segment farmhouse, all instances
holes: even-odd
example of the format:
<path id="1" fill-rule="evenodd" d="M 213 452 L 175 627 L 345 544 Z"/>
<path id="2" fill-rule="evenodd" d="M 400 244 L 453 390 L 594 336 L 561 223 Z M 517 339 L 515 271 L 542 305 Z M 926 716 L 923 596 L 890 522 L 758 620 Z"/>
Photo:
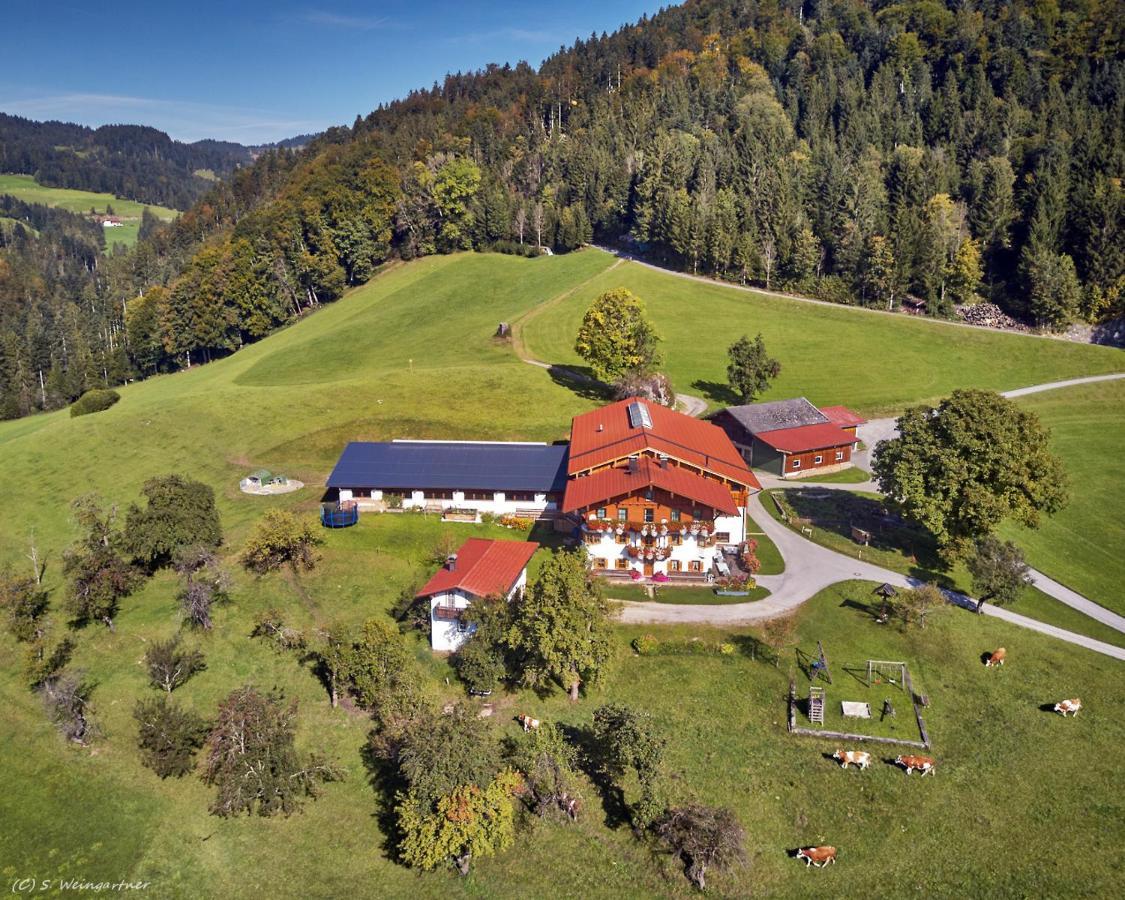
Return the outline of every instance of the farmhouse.
<path id="1" fill-rule="evenodd" d="M 573 418 L 562 512 L 577 519 L 594 568 L 630 575 L 697 578 L 709 571 L 724 545 L 736 545 L 744 540 L 747 498 L 761 487 L 725 433 L 714 425 L 641 400 L 625 400 Z"/>
<path id="2" fill-rule="evenodd" d="M 392 502 L 436 512 L 475 511 L 555 520 L 557 527 L 583 537 L 593 568 L 623 575 L 703 577 L 725 545 L 736 545 L 744 540 L 747 498 L 761 487 L 722 428 L 636 398 L 621 401 L 573 418 L 569 444 L 416 441 L 354 442 L 347 445 L 327 483 L 341 501 L 379 508 Z"/>
<path id="3" fill-rule="evenodd" d="M 473 627 L 462 619 L 464 612 L 474 600 L 494 596 L 510 601 L 526 586 L 526 567 L 539 545 L 535 542 L 505 541 L 470 538 L 454 553 L 449 556 L 445 564 L 418 592 L 415 596 L 429 598 L 431 606 L 431 649 L 438 651 L 454 651 L 472 633 Z"/>
<path id="4" fill-rule="evenodd" d="M 865 420 L 844 406 L 834 406 L 818 409 L 804 397 L 793 399 L 726 408 L 715 415 L 713 421 L 726 432 L 745 460 L 753 467 L 786 478 L 797 478 L 810 474 L 829 472 L 845 468 L 851 464 L 852 453 L 858 444 L 857 429 Z"/>

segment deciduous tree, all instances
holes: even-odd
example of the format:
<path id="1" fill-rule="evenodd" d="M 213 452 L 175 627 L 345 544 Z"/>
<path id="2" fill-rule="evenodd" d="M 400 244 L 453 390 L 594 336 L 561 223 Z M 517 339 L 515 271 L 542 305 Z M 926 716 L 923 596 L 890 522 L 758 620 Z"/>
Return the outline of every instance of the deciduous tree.
<path id="1" fill-rule="evenodd" d="M 294 746 L 297 718 L 297 701 L 286 702 L 281 692 L 262 693 L 250 685 L 232 692 L 220 705 L 217 719 L 208 737 L 204 781 L 218 790 L 210 812 L 227 817 L 246 813 L 267 816 L 280 812 L 287 815 L 299 809 L 303 798 L 317 796 L 320 782 L 340 780 L 343 771 L 319 756 L 301 756 Z"/>
<path id="2" fill-rule="evenodd" d="M 537 576 L 513 605 L 513 619 L 508 642 L 517 655 L 523 680 L 529 685 L 541 687 L 553 681 L 566 688 L 572 701 L 578 700 L 580 685 L 597 680 L 611 653 L 609 634 L 611 620 L 616 612 L 615 606 L 605 599 L 601 586 L 587 569 L 584 554 L 561 551 L 552 554 L 544 563 Z"/>
<path id="3" fill-rule="evenodd" d="M 746 862 L 745 833 L 735 814 L 727 808 L 693 804 L 669 809 L 656 825 L 656 832 L 661 841 L 683 861 L 687 878 L 701 890 L 706 890 L 706 875 L 709 868 L 726 869 Z"/>
<path id="4" fill-rule="evenodd" d="M 118 551 L 120 537 L 115 528 L 116 508 L 103 512 L 96 498 L 89 496 L 76 500 L 72 506 L 79 524 L 86 533 L 64 556 L 63 570 L 68 579 L 67 609 L 79 626 L 95 621 L 102 621 L 113 631 L 113 622 L 120 600 L 129 595 L 143 580 L 141 573 L 126 561 Z"/>
<path id="5" fill-rule="evenodd" d="M 138 744 L 144 764 L 162 778 L 180 777 L 190 772 L 194 765 L 195 754 L 203 745 L 209 730 L 207 723 L 194 713 L 181 707 L 168 696 L 138 701 L 132 714 L 138 725 Z"/>
<path id="6" fill-rule="evenodd" d="M 995 393 L 978 390 L 958 390 L 936 407 L 912 407 L 897 421 L 900 437 L 877 444 L 873 469 L 882 491 L 908 516 L 930 530 L 947 560 L 966 556 L 974 542 L 992 533 L 1001 522 L 1009 519 L 1036 528 L 1042 515 L 1057 512 L 1067 501 L 1066 477 L 1061 461 L 1049 451 L 1049 435 L 1036 416 Z"/>
<path id="7" fill-rule="evenodd" d="M 597 377 L 605 381 L 612 381 L 629 372 L 649 373 L 659 367 L 661 357 L 658 350 L 659 338 L 647 316 L 643 301 L 623 287 L 604 293 L 597 298 L 585 314 L 576 339 L 575 350 L 591 367 Z"/>
<path id="8" fill-rule="evenodd" d="M 141 490 L 147 502 L 144 508 L 136 504 L 131 505 L 125 517 L 124 545 L 136 561 L 152 569 L 172 563 L 176 554 L 190 547 L 216 547 L 222 542 L 222 531 L 212 487 L 176 474 L 170 474 L 147 480 Z"/>
<path id="9" fill-rule="evenodd" d="M 323 541 L 313 532 L 310 524 L 283 510 L 271 510 L 262 517 L 244 548 L 241 558 L 245 567 L 261 575 L 287 565 L 296 573 L 301 569 L 310 570 L 314 567 L 319 557 L 315 547 Z"/>
<path id="10" fill-rule="evenodd" d="M 990 602 L 996 605 L 1007 605 L 1016 600 L 1022 588 L 1032 583 L 1029 567 L 1025 561 L 1022 553 L 1014 543 L 989 535 L 977 541 L 967 562 L 973 581 L 973 588 L 978 597 L 977 612 L 981 612 L 985 603 Z"/>
<path id="11" fill-rule="evenodd" d="M 751 403 L 768 388 L 769 384 L 780 374 L 782 364 L 768 355 L 762 336 L 760 332 L 752 342 L 746 334 L 728 348 L 727 381 L 744 403 Z"/>
<path id="12" fill-rule="evenodd" d="M 520 785 L 519 775 L 505 770 L 484 788 L 471 784 L 462 785 L 439 799 L 433 811 L 428 811 L 408 794 L 400 795 L 397 807 L 399 829 L 403 836 L 399 848 L 403 861 L 411 866 L 426 870 L 432 870 L 444 864 L 453 864 L 461 875 L 468 875 L 473 858 L 492 856 L 508 848 L 514 840 L 514 795 Z"/>
<path id="13" fill-rule="evenodd" d="M 170 693 L 185 683 L 195 674 L 205 668 L 204 656 L 199 650 L 182 648 L 178 636 L 165 641 L 153 641 L 144 654 L 145 665 L 152 685 L 166 692 Z"/>

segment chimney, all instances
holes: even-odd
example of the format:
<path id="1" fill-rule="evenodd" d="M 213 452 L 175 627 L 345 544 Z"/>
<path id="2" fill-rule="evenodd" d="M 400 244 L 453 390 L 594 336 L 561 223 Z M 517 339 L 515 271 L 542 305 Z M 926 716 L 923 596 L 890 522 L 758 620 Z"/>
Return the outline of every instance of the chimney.
<path id="1" fill-rule="evenodd" d="M 446 562 L 446 566 L 447 570 L 452 571 L 456 570 L 457 557 L 457 553 L 452 553 L 447 557 Z"/>
<path id="2" fill-rule="evenodd" d="M 601 423 L 599 423 L 596 428 L 596 432 L 600 433 L 604 431 L 604 425 Z"/>

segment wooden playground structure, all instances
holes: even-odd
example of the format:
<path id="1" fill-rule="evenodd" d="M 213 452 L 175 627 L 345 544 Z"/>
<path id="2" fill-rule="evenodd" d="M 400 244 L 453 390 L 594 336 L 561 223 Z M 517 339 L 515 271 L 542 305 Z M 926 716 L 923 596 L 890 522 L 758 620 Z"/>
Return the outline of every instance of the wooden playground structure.
<path id="1" fill-rule="evenodd" d="M 791 674 L 789 684 L 788 709 L 788 731 L 793 734 L 850 741 L 863 741 L 910 746 L 929 750 L 931 744 L 921 710 L 927 703 L 927 698 L 915 694 L 907 663 L 900 661 L 868 659 L 863 670 L 844 669 L 858 679 L 857 671 L 864 671 L 866 688 L 884 685 L 903 691 L 911 701 L 920 740 L 916 740 L 855 732 L 803 727 L 797 724 L 799 699 L 795 677 Z M 833 684 L 826 654 L 822 644 L 818 640 L 816 657 L 804 657 L 809 661 L 804 668 L 810 682 L 805 710 L 809 722 L 814 725 L 824 726 L 828 689 L 817 682 L 822 680 L 829 685 Z M 841 700 L 843 715 L 872 718 L 868 703 Z M 883 699 L 880 721 L 896 716 L 894 706 L 888 697 Z M 803 658 L 798 650 L 798 661 Z"/>

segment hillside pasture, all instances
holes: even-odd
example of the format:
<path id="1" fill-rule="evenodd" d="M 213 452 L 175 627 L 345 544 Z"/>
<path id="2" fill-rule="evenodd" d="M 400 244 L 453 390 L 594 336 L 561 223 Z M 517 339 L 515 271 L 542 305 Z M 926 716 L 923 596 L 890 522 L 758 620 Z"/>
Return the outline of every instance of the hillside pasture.
<path id="1" fill-rule="evenodd" d="M 142 213 L 146 207 L 162 221 L 172 221 L 179 213 L 175 210 L 157 205 L 144 204 L 118 197 L 112 194 L 65 188 L 56 188 L 39 185 L 31 175 L 0 174 L 0 194 L 8 194 L 22 201 L 60 208 L 79 214 L 89 214 L 91 209 L 105 214 L 107 206 L 112 206 L 115 214 L 123 220 L 122 227 L 104 228 L 107 252 L 112 252 L 113 246 L 119 244 L 127 248 L 135 244 L 138 237 Z"/>
<path id="2" fill-rule="evenodd" d="M 1063 460 L 1069 481 L 1070 502 L 1057 514 L 1044 518 L 1039 528 L 1005 527 L 1004 534 L 1024 548 L 1029 562 L 1055 579 L 1120 614 L 1125 614 L 1125 481 L 1120 459 L 1125 440 L 1125 380 L 1083 385 L 1019 398 L 1020 406 L 1036 413 L 1050 430 L 1052 449 Z"/>
<path id="3" fill-rule="evenodd" d="M 595 296 L 607 290 L 624 286 L 643 299 L 663 343 L 667 372 L 677 390 L 702 396 L 715 408 L 739 402 L 726 385 L 727 348 L 741 335 L 762 333 L 768 350 L 781 364 L 781 374 L 760 400 L 774 400 L 803 395 L 818 405 L 844 404 L 868 416 L 897 414 L 910 404 L 939 399 L 957 388 L 971 387 L 1003 390 L 1072 377 L 1125 370 L 1125 355 L 1117 349 L 987 330 L 907 316 L 825 304 L 801 302 L 759 292 L 686 279 L 629 261 L 606 271 L 568 297 L 522 322 L 522 337 L 532 355 L 548 363 L 582 365 L 572 346 L 582 317 Z"/>
<path id="4" fill-rule="evenodd" d="M 494 329 L 575 288 L 586 293 L 613 260 L 602 253 L 534 259 L 470 255 L 435 258 L 390 268 L 362 289 L 224 360 L 120 388 L 122 401 L 99 415 L 72 419 L 64 411 L 1 423 L 0 562 L 25 568 L 31 539 L 46 559 L 46 579 L 58 631 L 63 631 L 61 553 L 77 534 L 68 503 L 89 490 L 125 508 L 150 476 L 177 471 L 214 487 L 226 535 L 223 556 L 235 573 L 231 603 L 218 609 L 214 631 L 184 638 L 206 654 L 208 667 L 177 692 L 177 700 L 210 717 L 222 697 L 246 682 L 279 687 L 300 703 L 299 748 L 325 752 L 349 775 L 291 818 L 222 820 L 207 813 L 213 794 L 196 776 L 162 782 L 140 764 L 131 712 L 137 698 L 154 696 L 140 664 L 146 646 L 180 629 L 175 577 L 163 571 L 124 602 L 113 633 L 98 625 L 80 631 L 73 666 L 89 677 L 101 737 L 87 750 L 65 747 L 21 677 L 22 648 L 0 633 L 0 822 L 0 867 L 6 876 L 149 880 L 157 897 L 333 897 L 377 891 L 391 897 L 686 897 L 694 895 L 676 862 L 634 839 L 591 785 L 584 785 L 584 815 L 575 828 L 531 823 L 509 853 L 476 862 L 470 877 L 416 873 L 396 863 L 384 823 L 388 805 L 364 762 L 369 720 L 356 710 L 333 709 L 310 667 L 249 636 L 257 613 L 274 608 L 309 634 L 325 624 L 385 615 L 431 569 L 433 550 L 445 535 L 522 538 L 522 532 L 442 522 L 420 514 L 364 515 L 355 528 L 324 532 L 323 560 L 311 574 L 253 577 L 237 569 L 236 558 L 252 524 L 271 507 L 315 516 L 325 478 L 346 440 L 392 437 L 551 440 L 565 439 L 570 418 L 601 400 L 518 360 Z M 560 693 L 498 692 L 495 728 L 515 736 L 517 711 L 587 729 L 596 704 L 615 700 L 649 710 L 666 737 L 670 800 L 729 804 L 746 827 L 750 866 L 709 880 L 718 896 L 808 897 L 811 878 L 827 896 L 898 896 L 904 886 L 929 896 L 960 895 L 966 884 L 1003 896 L 1114 895 L 1117 881 L 1115 822 L 1123 820 L 1121 777 L 1113 751 L 1125 739 L 1111 660 L 1002 622 L 953 610 L 922 631 L 905 633 L 873 623 L 868 606 L 872 584 L 832 586 L 797 612 L 797 645 L 808 653 L 822 639 L 832 662 L 903 658 L 933 701 L 926 718 L 940 767 L 934 779 L 907 778 L 882 760 L 866 773 L 841 772 L 824 756 L 836 747 L 785 732 L 786 690 L 795 647 L 787 648 L 777 667 L 763 659 L 755 632 L 644 626 L 615 629 L 615 661 L 602 684 L 574 706 Z M 634 656 L 629 641 L 648 632 L 661 638 L 731 642 L 741 651 L 729 656 Z M 424 634 L 407 636 L 436 703 L 462 695 L 447 661 L 430 653 Z M 238 479 L 259 466 L 284 472 L 308 485 L 295 494 L 264 498 L 239 493 Z M 1106 363 L 1095 349 L 1032 341 L 1037 349 L 1061 347 L 1075 356 L 1013 365 L 1055 367 L 1053 377 L 1088 374 Z M 798 845 L 823 842 L 841 847 L 840 864 L 813 874 L 785 853 Z M 1039 706 L 1080 695 L 1087 709 L 1066 721 Z M 1012 662 L 999 671 L 982 668 L 979 654 L 1003 644 Z M 888 367 L 879 403 L 908 391 Z M 727 336 L 710 336 L 720 357 Z"/>

